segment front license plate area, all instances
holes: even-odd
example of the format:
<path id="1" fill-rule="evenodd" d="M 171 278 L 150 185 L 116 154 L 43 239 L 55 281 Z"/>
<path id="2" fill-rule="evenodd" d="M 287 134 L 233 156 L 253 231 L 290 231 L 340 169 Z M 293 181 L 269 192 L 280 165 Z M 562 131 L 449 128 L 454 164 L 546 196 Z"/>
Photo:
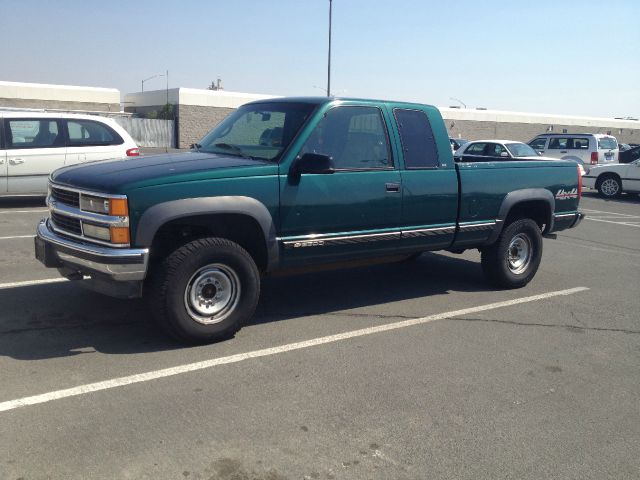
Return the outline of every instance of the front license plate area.
<path id="1" fill-rule="evenodd" d="M 36 259 L 42 263 L 47 267 L 52 268 L 59 267 L 59 262 L 57 256 L 50 245 L 41 239 L 37 237 L 34 238 L 35 246 L 35 255 Z"/>

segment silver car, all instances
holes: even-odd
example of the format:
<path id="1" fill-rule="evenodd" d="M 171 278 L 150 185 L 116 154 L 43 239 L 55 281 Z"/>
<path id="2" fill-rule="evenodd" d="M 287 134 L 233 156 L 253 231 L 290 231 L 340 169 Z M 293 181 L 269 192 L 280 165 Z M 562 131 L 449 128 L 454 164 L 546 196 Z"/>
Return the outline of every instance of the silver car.
<path id="1" fill-rule="evenodd" d="M 544 156 L 559 159 L 574 161 L 584 166 L 593 165 L 606 165 L 614 163 L 618 163 L 619 155 L 619 149 L 617 139 L 613 136 L 601 134 L 540 134 L 528 143 L 535 150 Z"/>

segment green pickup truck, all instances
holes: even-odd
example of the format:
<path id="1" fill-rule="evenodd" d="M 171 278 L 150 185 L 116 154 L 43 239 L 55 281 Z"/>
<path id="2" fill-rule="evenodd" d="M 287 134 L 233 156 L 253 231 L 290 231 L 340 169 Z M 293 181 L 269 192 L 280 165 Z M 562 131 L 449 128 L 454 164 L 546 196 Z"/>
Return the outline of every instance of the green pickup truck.
<path id="1" fill-rule="evenodd" d="M 235 110 L 189 152 L 92 163 L 63 168 L 52 173 L 47 200 L 51 215 L 38 224 L 34 255 L 47 267 L 57 268 L 62 275 L 103 293 L 124 297 L 146 297 L 159 324 L 179 341 L 205 343 L 232 336 L 253 314 L 259 298 L 262 274 L 331 265 L 344 266 L 380 257 L 407 258 L 425 251 L 480 249 L 482 269 L 490 283 L 506 288 L 524 287 L 537 272 L 542 253 L 542 237 L 577 225 L 584 215 L 577 210 L 581 194 L 580 172 L 574 162 L 558 161 L 494 162 L 454 164 L 446 128 L 438 110 L 433 106 L 399 102 L 327 98 L 280 98 L 249 103 Z"/>

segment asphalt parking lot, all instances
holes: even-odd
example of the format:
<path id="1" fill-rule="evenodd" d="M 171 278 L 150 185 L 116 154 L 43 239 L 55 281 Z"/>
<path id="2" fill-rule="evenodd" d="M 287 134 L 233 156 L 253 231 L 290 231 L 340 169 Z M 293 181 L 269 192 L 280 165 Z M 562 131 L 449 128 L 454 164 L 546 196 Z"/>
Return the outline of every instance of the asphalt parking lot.
<path id="1" fill-rule="evenodd" d="M 606 201 L 588 192 L 580 205 L 588 216 L 578 228 L 561 233 L 556 240 L 545 240 L 542 265 L 534 281 L 522 290 L 500 291 L 489 288 L 482 278 L 478 253 L 424 255 L 415 261 L 265 280 L 256 318 L 231 340 L 210 346 L 185 348 L 170 341 L 156 330 L 142 301 L 112 300 L 60 279 L 34 261 L 32 237 L 36 222 L 47 213 L 41 199 L 0 199 L 0 479 L 86 478 L 268 480 L 291 479 L 474 479 L 516 478 L 638 479 L 640 469 L 640 196 L 628 196 Z"/>

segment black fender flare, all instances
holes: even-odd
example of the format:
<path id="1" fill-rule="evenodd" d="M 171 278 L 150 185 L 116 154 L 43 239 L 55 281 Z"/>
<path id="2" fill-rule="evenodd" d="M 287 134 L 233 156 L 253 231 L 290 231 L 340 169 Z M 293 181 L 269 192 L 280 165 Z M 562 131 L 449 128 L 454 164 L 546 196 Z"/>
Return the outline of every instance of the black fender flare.
<path id="1" fill-rule="evenodd" d="M 191 198 L 169 201 L 157 204 L 146 210 L 139 220 L 136 231 L 135 244 L 141 247 L 150 247 L 156 234 L 160 227 L 168 222 L 184 217 L 198 215 L 237 214 L 249 216 L 257 222 L 263 232 L 268 256 L 267 263 L 267 271 L 279 262 L 279 251 L 275 225 L 272 217 L 266 206 L 255 198 L 243 196 L 216 196 L 210 197 Z"/>
<path id="2" fill-rule="evenodd" d="M 505 221 L 509 213 L 517 204 L 529 201 L 543 201 L 548 204 L 550 215 L 544 232 L 552 232 L 554 227 L 555 198 L 552 192 L 544 188 L 532 188 L 526 189 L 515 190 L 508 193 L 503 200 L 496 219 L 496 225 L 491 234 L 484 245 L 489 245 L 495 242 L 503 229 Z"/>

